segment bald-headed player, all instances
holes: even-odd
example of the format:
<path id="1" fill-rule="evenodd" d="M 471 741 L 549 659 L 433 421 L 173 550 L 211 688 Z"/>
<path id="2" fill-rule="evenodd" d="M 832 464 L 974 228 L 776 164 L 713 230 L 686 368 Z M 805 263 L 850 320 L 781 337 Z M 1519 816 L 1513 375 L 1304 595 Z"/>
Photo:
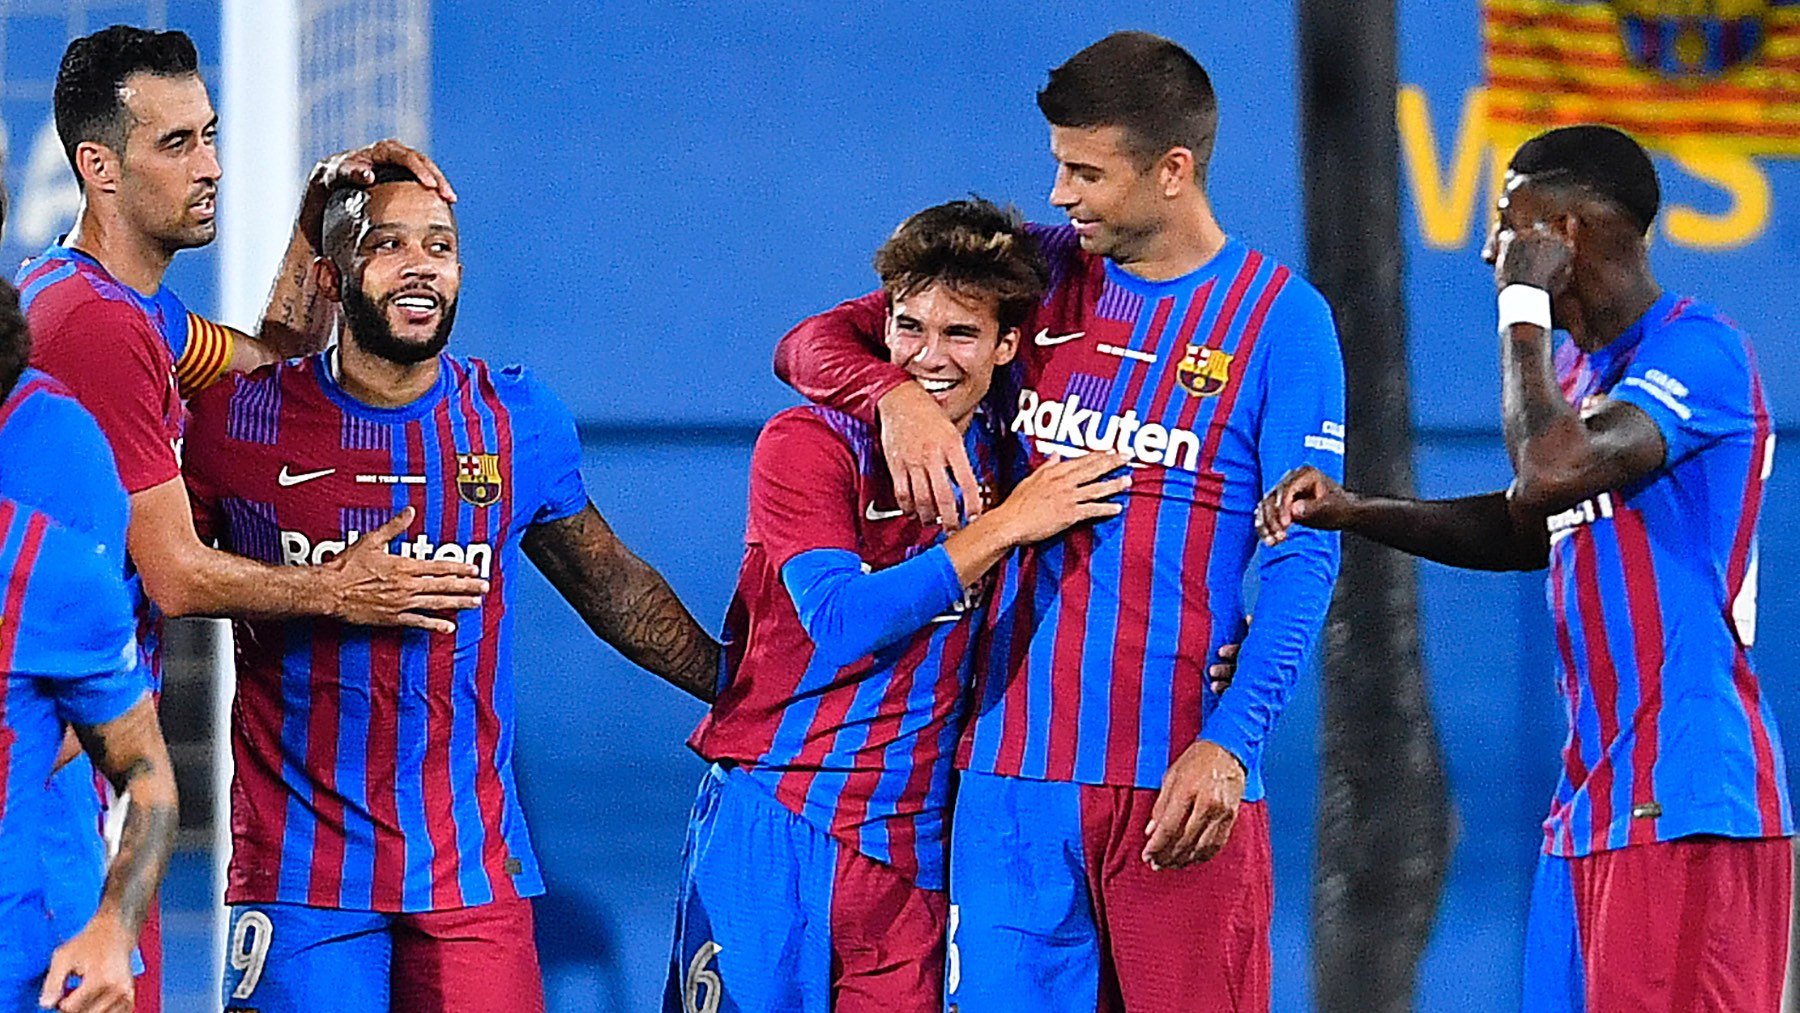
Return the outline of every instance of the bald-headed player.
<path id="1" fill-rule="evenodd" d="M 479 608 L 460 613 L 451 636 L 322 618 L 240 620 L 234 751 L 231 950 L 222 996 L 227 1010 L 375 1013 L 543 1009 L 530 900 L 544 888 L 513 780 L 512 583 L 523 551 L 606 643 L 698 698 L 713 698 L 720 652 L 657 574 L 616 539 L 584 492 L 574 421 L 555 395 L 520 367 L 499 368 L 445 351 L 456 313 L 462 267 L 455 217 L 440 193 L 403 168 L 385 166 L 368 189 L 340 187 L 324 207 L 327 291 L 342 301 L 343 337 L 330 351 L 229 378 L 195 398 L 186 447 L 186 475 L 201 531 L 229 550 L 287 569 L 328 564 L 386 525 L 404 524 L 391 549 L 404 557 L 471 564 L 492 587 Z"/>
<path id="2" fill-rule="evenodd" d="M 1781 997 L 1790 918 L 1792 813 L 1780 738 L 1749 654 L 1756 633 L 1757 519 L 1773 460 L 1774 433 L 1754 355 L 1746 336 L 1713 306 L 1663 290 L 1649 267 L 1647 238 L 1659 208 L 1659 187 L 1652 161 L 1634 140 L 1610 127 L 1584 126 L 1552 130 L 1525 143 L 1511 160 L 1494 232 L 1484 248 L 1499 291 L 1505 439 L 1516 477 L 1507 491 L 1440 502 L 1352 494 L 1311 468 L 1289 475 L 1258 510 L 1266 541 L 1278 545 L 1301 526 L 1349 530 L 1448 565 L 1491 570 L 1548 570 L 1558 678 L 1569 720 L 1562 776 L 1547 819 L 1528 923 L 1524 1008 L 1529 1011 L 1776 1011 Z"/>

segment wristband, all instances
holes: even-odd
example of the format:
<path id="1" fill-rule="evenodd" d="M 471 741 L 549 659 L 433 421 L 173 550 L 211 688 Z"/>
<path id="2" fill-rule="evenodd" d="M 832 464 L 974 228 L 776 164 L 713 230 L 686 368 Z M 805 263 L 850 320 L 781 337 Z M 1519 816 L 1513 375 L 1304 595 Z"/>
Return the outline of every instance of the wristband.
<path id="1" fill-rule="evenodd" d="M 1543 289 L 1523 284 L 1509 284 L 1499 292 L 1497 300 L 1499 330 L 1504 335 L 1514 324 L 1531 324 L 1547 331 L 1552 330 L 1551 302 L 1549 293 Z"/>

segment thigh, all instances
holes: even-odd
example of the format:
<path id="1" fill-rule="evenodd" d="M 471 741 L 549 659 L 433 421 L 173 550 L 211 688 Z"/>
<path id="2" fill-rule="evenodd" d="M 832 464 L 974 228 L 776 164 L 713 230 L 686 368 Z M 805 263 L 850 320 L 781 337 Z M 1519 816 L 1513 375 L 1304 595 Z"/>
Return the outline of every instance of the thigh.
<path id="1" fill-rule="evenodd" d="M 1540 853 L 1531 892 L 1526 926 L 1522 1004 L 1523 1013 L 1585 1013 L 1586 987 L 1570 859 Z"/>
<path id="2" fill-rule="evenodd" d="M 961 1013 L 1022 1010 L 1093 1013 L 1100 1001 L 1101 947 L 1082 847 L 1079 785 L 964 772 L 960 778 L 951 828 L 950 919 L 946 969 L 947 1002 Z"/>
<path id="3" fill-rule="evenodd" d="M 393 1010 L 409 1013 L 542 1013 L 545 1003 L 535 940 L 531 900 L 517 897 L 459 909 L 396 916 L 392 930 L 393 952 L 390 980 Z"/>
<path id="4" fill-rule="evenodd" d="M 704 779 L 690 819 L 674 941 L 664 999 L 666 1013 L 825 1013 L 829 1010 L 831 966 L 829 913 L 838 851 L 837 843 L 793 814 L 743 771 L 713 768 Z"/>
<path id="5" fill-rule="evenodd" d="M 1786 839 L 1689 838 L 1671 842 L 1630 847 L 1572 861 L 1586 980 L 1587 1013 L 1622 1011 L 1729 1011 L 1733 1013 L 1775 1013 L 1779 1008 L 1785 966 L 1792 855 Z"/>
<path id="6" fill-rule="evenodd" d="M 847 846 L 840 846 L 830 912 L 832 959 L 832 1010 L 836 1013 L 931 1013 L 942 1008 L 948 898 L 944 892 L 922 889 L 896 870 Z"/>
<path id="7" fill-rule="evenodd" d="M 262 1013 L 387 1013 L 389 1006 L 388 974 L 391 955 L 387 916 L 369 912 L 342 911 L 283 904 L 246 904 L 231 906 L 226 967 L 222 987 L 224 1010 L 253 1010 Z"/>
<path id="8" fill-rule="evenodd" d="M 1089 788 L 1084 789 L 1084 820 L 1090 866 L 1095 878 L 1110 960 L 1124 1006 L 1135 1013 L 1159 1013 L 1199 1009 L 1261 1013 L 1268 1009 L 1271 971 L 1269 935 L 1272 912 L 1272 868 L 1266 804 L 1259 802 L 1242 804 L 1226 846 L 1212 860 L 1179 869 L 1153 870 L 1141 857 L 1157 792 L 1143 789 Z"/>

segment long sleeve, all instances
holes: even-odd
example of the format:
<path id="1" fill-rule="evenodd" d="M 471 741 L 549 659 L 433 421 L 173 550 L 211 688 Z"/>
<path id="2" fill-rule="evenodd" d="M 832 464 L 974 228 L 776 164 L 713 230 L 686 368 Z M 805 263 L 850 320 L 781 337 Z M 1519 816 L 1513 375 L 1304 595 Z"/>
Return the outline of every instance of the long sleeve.
<path id="1" fill-rule="evenodd" d="M 1260 589 L 1253 623 L 1243 645 L 1234 682 L 1206 723 L 1201 737 L 1227 749 L 1252 771 L 1258 770 L 1262 746 L 1289 699 L 1300 670 L 1310 655 L 1328 610 L 1340 560 L 1338 534 L 1296 526 L 1282 545 L 1261 549 Z M 1279 358 L 1280 371 L 1264 369 L 1258 455 L 1262 492 L 1266 492 L 1292 468 L 1310 464 L 1340 482 L 1343 476 L 1344 390 L 1342 355 L 1328 305 L 1312 288 L 1296 284 L 1277 304 L 1267 327 L 1279 343 L 1269 361 Z"/>
<path id="2" fill-rule="evenodd" d="M 782 337 L 776 348 L 774 366 L 777 377 L 813 402 L 843 411 L 871 424 L 876 421 L 876 406 L 882 397 L 910 378 L 905 371 L 886 360 L 882 338 L 886 315 L 886 298 L 880 291 L 841 303 L 832 309 L 805 319 Z"/>
<path id="3" fill-rule="evenodd" d="M 794 602 L 801 623 L 819 653 L 839 668 L 912 636 L 961 597 L 963 589 L 946 551 L 940 545 L 897 565 L 868 573 L 855 553 L 842 549 L 813 549 L 792 557 L 781 569 L 782 580 Z"/>

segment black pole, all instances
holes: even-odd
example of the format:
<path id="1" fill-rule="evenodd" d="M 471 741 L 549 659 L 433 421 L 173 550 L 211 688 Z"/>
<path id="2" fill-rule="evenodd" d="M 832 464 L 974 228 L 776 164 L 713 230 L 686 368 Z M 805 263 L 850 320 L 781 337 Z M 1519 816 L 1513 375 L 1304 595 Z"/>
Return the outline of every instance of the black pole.
<path id="1" fill-rule="evenodd" d="M 1368 1013 L 1411 1011 L 1419 961 L 1433 924 L 1449 852 L 1450 818 L 1445 777 L 1422 668 L 1415 566 L 1409 558 L 1356 537 L 1345 536 L 1343 567 L 1326 635 L 1322 771 L 1314 903 L 1314 985 L 1318 1010 Z M 1336 310 L 1347 370 L 1347 486 L 1357 490 L 1408 493 L 1413 489 L 1412 437 L 1403 298 L 1398 156 L 1395 0 L 1299 0 L 1301 143 L 1310 277 Z"/>

